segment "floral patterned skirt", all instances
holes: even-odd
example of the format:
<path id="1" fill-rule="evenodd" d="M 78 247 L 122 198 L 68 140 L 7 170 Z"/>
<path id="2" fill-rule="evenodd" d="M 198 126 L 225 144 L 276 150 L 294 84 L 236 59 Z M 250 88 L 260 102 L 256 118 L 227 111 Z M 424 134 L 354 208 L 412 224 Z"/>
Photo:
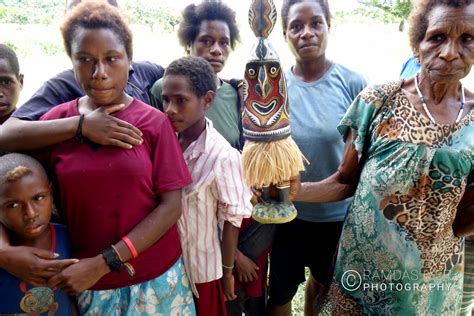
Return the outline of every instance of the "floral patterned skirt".
<path id="1" fill-rule="evenodd" d="M 157 278 L 146 282 L 127 287 L 109 290 L 91 291 L 84 291 L 78 295 L 78 302 L 79 310 L 81 315 L 188 315 L 196 315 L 191 288 L 188 279 L 186 275 L 182 258 L 180 258 L 169 270 Z"/>

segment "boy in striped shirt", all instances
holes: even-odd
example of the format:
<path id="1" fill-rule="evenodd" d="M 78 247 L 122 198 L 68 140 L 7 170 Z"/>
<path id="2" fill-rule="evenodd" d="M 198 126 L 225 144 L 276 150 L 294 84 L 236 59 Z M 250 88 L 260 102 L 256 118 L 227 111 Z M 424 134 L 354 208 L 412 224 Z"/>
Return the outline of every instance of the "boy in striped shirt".
<path id="1" fill-rule="evenodd" d="M 169 65 L 164 74 L 162 93 L 164 110 L 177 132 L 185 160 L 193 179 L 193 183 L 184 188 L 182 200 L 183 212 L 178 224 L 186 269 L 192 285 L 198 315 L 226 315 L 225 301 L 235 299 L 233 269 L 239 231 L 242 219 L 250 216 L 252 206 L 250 202 L 252 194 L 250 189 L 245 183 L 243 178 L 240 153 L 229 144 L 213 127 L 212 122 L 205 117 L 205 113 L 212 103 L 219 81 L 209 63 L 202 58 L 189 56 L 176 60 Z"/>

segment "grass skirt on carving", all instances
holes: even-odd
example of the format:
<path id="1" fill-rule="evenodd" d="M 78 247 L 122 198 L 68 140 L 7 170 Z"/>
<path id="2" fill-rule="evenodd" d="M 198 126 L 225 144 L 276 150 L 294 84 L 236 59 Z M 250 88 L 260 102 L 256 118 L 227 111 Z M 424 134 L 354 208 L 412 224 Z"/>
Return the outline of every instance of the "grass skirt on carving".
<path id="1" fill-rule="evenodd" d="M 293 177 L 297 176 L 300 172 L 304 170 L 304 164 L 307 160 L 291 137 L 280 140 L 269 142 L 257 142 L 246 140 L 242 155 L 245 179 L 248 185 L 259 188 L 284 181 L 288 181 Z"/>

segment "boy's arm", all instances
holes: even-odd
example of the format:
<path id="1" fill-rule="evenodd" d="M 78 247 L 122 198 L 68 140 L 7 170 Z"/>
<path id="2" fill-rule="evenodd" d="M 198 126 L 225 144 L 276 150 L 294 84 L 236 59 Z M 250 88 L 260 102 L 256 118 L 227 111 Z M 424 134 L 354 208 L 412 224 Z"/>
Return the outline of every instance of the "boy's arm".
<path id="1" fill-rule="evenodd" d="M 239 228 L 234 226 L 229 222 L 225 220 L 224 224 L 222 236 L 222 255 L 223 277 L 223 287 L 225 299 L 227 301 L 233 300 L 238 297 L 235 294 L 234 281 L 233 270 L 235 258 L 235 254 L 237 249 L 237 245 L 239 232 Z"/>
<path id="2" fill-rule="evenodd" d="M 237 248 L 235 256 L 235 268 L 240 282 L 251 282 L 258 279 L 258 272 L 259 268 L 256 263 L 246 256 Z"/>
<path id="3" fill-rule="evenodd" d="M 58 255 L 46 250 L 22 246 L 10 246 L 6 232 L 3 226 L 0 224 L 0 267 L 16 277 L 26 282 L 35 286 L 43 286 L 47 284 L 49 278 L 70 265 L 77 262 L 77 259 L 54 260 Z"/>
<path id="4" fill-rule="evenodd" d="M 222 157 L 219 162 L 219 166 L 215 170 L 216 178 L 218 206 L 217 214 L 219 223 L 224 222 L 222 242 L 223 283 L 225 299 L 229 301 L 236 298 L 234 286 L 234 278 L 232 272 L 234 265 L 239 233 L 239 228 L 243 218 L 250 217 L 252 206 L 250 202 L 252 195 L 251 191 L 247 186 L 243 178 L 242 166 L 240 153 L 233 148 L 227 152 L 227 157 Z"/>

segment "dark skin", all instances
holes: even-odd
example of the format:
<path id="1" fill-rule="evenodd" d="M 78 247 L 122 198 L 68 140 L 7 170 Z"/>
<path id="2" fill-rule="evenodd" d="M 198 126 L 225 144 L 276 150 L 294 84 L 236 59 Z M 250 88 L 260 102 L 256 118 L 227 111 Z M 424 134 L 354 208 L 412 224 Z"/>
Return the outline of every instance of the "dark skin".
<path id="1" fill-rule="evenodd" d="M 197 36 L 190 46 L 190 55 L 202 57 L 208 61 L 213 68 L 215 73 L 217 74 L 223 69 L 231 51 L 231 39 L 229 27 L 226 22 L 217 20 L 206 21 L 202 21 Z M 257 266 L 252 260 L 236 249 L 235 260 L 235 265 L 240 282 L 248 282 L 257 278 L 256 270 L 258 270 Z M 222 85 L 220 79 L 216 76 L 216 81 L 218 86 Z M 224 268 L 224 274 L 226 277 L 229 273 Z M 226 297 L 227 300 L 231 300 L 233 296 Z M 233 266 L 231 264 L 227 266 Z"/>
<path id="2" fill-rule="evenodd" d="M 0 127 L 0 148 L 9 151 L 22 151 L 38 149 L 59 143 L 75 137 L 80 116 L 66 118 L 47 121 L 26 121 L 11 117 Z M 50 278 L 74 262 L 72 259 L 62 260 L 52 260 L 57 257 L 52 251 L 28 247 L 10 247 L 4 228 L 0 224 L 0 266 L 19 278 L 30 284 L 37 286 L 46 285 Z M 99 107 L 85 115 L 82 132 L 85 137 L 98 144 L 115 146 L 127 149 L 142 143 L 142 134 L 140 130 L 128 123 L 109 115 L 126 107 L 124 103 Z M 72 7 L 81 1 L 68 1 L 68 9 Z"/>
<path id="3" fill-rule="evenodd" d="M 473 14 L 465 15 L 465 19 L 459 19 L 459 12 L 450 12 L 442 7 L 438 7 L 430 14 L 430 24 L 425 38 L 414 51 L 415 55 L 419 57 L 422 67 L 420 75 L 420 88 L 428 103 L 429 109 L 437 122 L 444 124 L 452 124 L 456 119 L 459 112 L 459 80 L 468 74 L 473 62 L 474 50 L 471 38 L 474 34 L 474 27 L 472 21 Z M 340 200 L 352 195 L 356 187 L 359 175 L 359 165 L 355 148 L 351 143 L 352 136 L 349 135 L 341 165 L 336 173 L 321 182 L 315 183 L 303 183 L 296 199 L 304 201 L 317 202 L 328 202 Z M 465 237 L 474 235 L 474 187 L 465 191 L 459 204 L 453 226 L 453 231 L 456 236 Z M 404 82 L 403 89 L 410 102 L 417 110 L 426 115 L 423 109 L 415 88 L 414 79 L 410 79 Z M 466 108 L 462 114 L 465 115 L 473 105 L 473 95 L 470 91 L 466 91 Z M 472 12 L 474 5 L 465 11 Z M 443 68 L 447 70 L 447 74 L 442 72 Z M 442 15 L 448 13 L 448 16 Z"/>
<path id="4" fill-rule="evenodd" d="M 420 82 L 420 89 L 427 100 L 429 109 L 438 124 L 453 124 L 459 112 L 460 93 L 459 80 L 465 77 L 469 72 L 474 60 L 474 4 L 464 8 L 455 8 L 440 6 L 434 8 L 428 15 L 429 25 L 425 37 L 414 51 L 415 56 L 419 57 L 421 65 Z M 352 137 L 348 135 L 342 162 L 337 172 L 326 179 L 316 183 L 302 183 L 295 200 L 318 203 L 337 201 L 351 196 L 357 185 L 360 167 L 355 148 L 351 143 Z M 474 235 L 474 187 L 465 190 L 457 209 L 457 213 L 453 226 L 454 234 L 460 237 Z M 426 116 L 419 98 L 416 93 L 414 79 L 404 81 L 402 88 L 410 101 L 422 114 Z M 474 94 L 465 89 L 466 102 L 463 115 L 467 114 L 474 105 Z"/>
<path id="5" fill-rule="evenodd" d="M 49 224 L 53 207 L 52 204 L 53 199 L 50 185 L 45 173 L 37 168 L 31 168 L 32 173 L 21 177 L 15 180 L 1 183 L 0 198 L 0 222 L 7 227 L 9 235 L 12 245 L 21 245 L 40 250 L 50 250 L 52 242 L 52 236 Z M 76 305 L 71 296 L 71 306 L 73 315 L 78 315 Z M 70 259 L 71 264 L 79 261 L 76 259 Z"/>
<path id="6" fill-rule="evenodd" d="M 295 64 L 292 69 L 295 76 L 299 79 L 306 82 L 312 82 L 317 80 L 323 76 L 332 64 L 327 58 L 325 54 L 328 42 L 328 37 L 330 26 L 326 20 L 321 6 L 315 2 L 304 2 L 295 4 L 290 7 L 288 17 L 288 26 L 283 32 L 286 41 L 295 58 Z"/>
<path id="7" fill-rule="evenodd" d="M 4 123 L 11 115 L 15 109 L 18 101 L 21 90 L 23 86 L 23 81 L 24 77 L 23 74 L 18 74 L 14 73 L 8 60 L 0 58 L 0 125 Z"/>
<path id="8" fill-rule="evenodd" d="M 210 63 L 213 68 L 215 73 L 217 74 L 222 71 L 231 51 L 230 38 L 230 31 L 226 22 L 217 20 L 206 20 L 201 22 L 199 32 L 194 40 L 190 45 L 190 55 L 204 58 Z M 221 85 L 219 78 L 216 77 L 217 86 Z"/>
<path id="9" fill-rule="evenodd" d="M 10 117 L 0 128 L 0 148 L 9 151 L 21 151 L 38 149 L 57 144 L 75 137 L 79 121 L 79 116 L 71 117 L 46 121 L 28 121 Z M 83 136 L 98 144 L 115 146 L 126 149 L 130 149 L 134 146 L 139 145 L 143 142 L 141 131 L 129 123 L 116 118 L 109 114 L 122 110 L 126 106 L 123 104 L 117 104 L 99 108 L 87 114 L 85 117 L 82 130 Z"/>
<path id="10" fill-rule="evenodd" d="M 128 236 L 139 254 L 148 248 L 161 238 L 177 221 L 181 214 L 181 190 L 175 190 L 160 194 L 157 198 L 161 203 L 131 231 Z M 51 287 L 58 287 L 62 289 L 66 292 L 74 295 L 87 289 L 94 285 L 101 277 L 110 272 L 101 253 L 94 257 L 82 259 L 77 263 L 66 268 L 49 279 L 48 285 Z M 123 241 L 119 241 L 115 246 L 124 262 L 132 258 L 132 255 Z"/>
<path id="11" fill-rule="evenodd" d="M 76 31 L 74 39 L 71 45 L 72 59 L 77 82 L 88 95 L 79 100 L 79 109 L 81 113 L 87 114 L 102 106 L 115 103 L 121 103 L 127 106 L 131 103 L 132 98 L 124 93 L 123 89 L 128 79 L 128 68 L 131 62 L 122 43 L 114 32 L 108 29 L 85 29 L 81 28 Z M 179 218 L 181 214 L 181 189 L 160 193 L 156 198 L 161 203 L 154 209 L 138 224 L 127 234 L 138 253 L 143 252 L 161 238 Z M 52 287 L 59 287 L 70 294 L 76 294 L 93 286 L 101 277 L 110 272 L 101 253 L 94 257 L 82 259 L 77 263 L 70 266 L 49 279 L 48 285 Z M 124 242 L 120 240 L 115 246 L 122 259 L 126 261 L 132 258 L 132 254 Z"/>
<path id="12" fill-rule="evenodd" d="M 305 82 L 313 82 L 321 78 L 329 69 L 332 63 L 326 56 L 326 51 L 330 26 L 325 17 L 323 9 L 318 3 L 311 1 L 296 3 L 289 8 L 287 26 L 283 31 L 284 38 L 295 58 L 295 65 L 291 68 L 296 78 Z M 270 315 L 291 315 L 291 301 L 281 306 L 273 304 L 270 300 L 268 309 Z M 314 309 L 313 303 L 314 299 L 318 293 L 306 293 L 305 300 L 305 310 Z M 294 186 L 300 183 L 298 179 L 292 179 L 291 185 L 290 200 L 295 191 Z"/>
<path id="13" fill-rule="evenodd" d="M 59 256 L 49 250 L 51 244 L 49 227 L 46 227 L 44 235 L 40 236 L 41 238 L 28 239 L 23 242 L 19 242 L 19 233 L 15 234 L 14 229 L 11 223 L 5 219 L 1 222 L 10 228 L 10 239 L 13 246 L 8 243 L 9 238 L 6 229 L 0 224 L 0 266 L 16 277 L 34 286 L 42 286 L 46 285 L 49 278 L 68 266 L 78 261 L 77 259 L 51 260 Z M 29 198 L 20 199 L 19 194 L 29 183 L 24 182 L 31 179 L 28 178 L 16 180 L 12 185 L 23 185 L 17 188 L 12 188 L 9 199 L 5 201 L 6 195 L 2 193 L 0 202 L 5 209 L 2 216 L 5 217 L 8 209 L 12 211 L 13 200 L 15 203 L 15 209 L 20 208 L 25 209 L 23 217 L 29 221 L 34 218 L 37 222 L 41 217 L 43 224 L 49 222 L 52 205 L 52 197 L 50 191 L 50 187 L 44 174 L 43 181 L 33 187 L 34 191 L 27 191 L 26 194 L 30 193 Z M 2 190 L 7 190 L 7 185 L 2 185 Z M 34 179 L 34 176 L 27 176 L 30 177 Z M 14 199 L 11 194 L 15 195 Z"/>
<path id="14" fill-rule="evenodd" d="M 163 82 L 162 98 L 165 113 L 169 118 L 175 129 L 179 134 L 178 138 L 183 152 L 188 148 L 190 144 L 197 140 L 206 127 L 205 114 L 207 110 L 211 105 L 215 96 L 215 92 L 209 90 L 203 97 L 198 97 L 191 88 L 189 79 L 184 76 L 178 75 L 165 75 Z M 229 222 L 225 220 L 222 235 L 222 241 L 221 245 L 222 251 L 222 264 L 229 267 L 233 266 L 236 252 L 239 232 L 239 228 L 234 226 Z M 234 290 L 234 277 L 231 269 L 223 268 L 223 288 L 225 300 L 229 301 L 233 300 L 237 297 Z"/>
<path id="15" fill-rule="evenodd" d="M 122 108 L 129 105 L 132 99 L 122 91 L 128 79 L 128 68 L 131 62 L 122 43 L 113 31 L 106 29 L 99 29 L 91 30 L 82 28 L 77 30 L 71 47 L 73 65 L 78 83 L 88 95 L 79 100 L 79 111 L 87 116 L 111 104 L 122 103 Z M 82 259 L 74 265 L 67 265 L 67 261 L 61 262 L 61 265 L 50 266 L 55 262 L 46 261 L 36 257 L 38 252 L 29 251 L 23 255 L 22 249 L 17 248 L 8 255 L 10 263 L 20 264 L 26 264 L 26 269 L 30 271 L 32 266 L 38 266 L 35 274 L 31 277 L 42 282 L 46 281 L 50 287 L 59 287 L 70 294 L 75 294 L 91 287 L 104 275 L 110 272 L 102 256 L 98 253 L 96 257 Z M 129 238 L 139 253 L 143 251 L 159 240 L 170 227 L 177 222 L 181 212 L 181 190 L 160 193 L 156 198 L 161 202 L 155 209 L 127 234 Z M 119 241 L 115 245 L 121 257 L 125 261 L 133 257 L 123 241 Z M 27 274 L 24 267 L 19 269 L 23 276 Z M 48 269 L 53 267 L 54 271 Z"/>
<path id="16" fill-rule="evenodd" d="M 38 149 L 57 144 L 75 137 L 77 128 L 79 121 L 79 116 L 47 121 L 28 121 L 10 117 L 0 128 L 0 148 L 7 151 L 25 151 Z M 129 149 L 142 143 L 142 132 L 129 123 L 116 118 L 109 114 L 122 110 L 126 106 L 123 104 L 115 104 L 113 105 L 101 107 L 88 114 L 84 120 L 83 127 L 83 136 L 98 144 L 115 146 L 126 149 Z M 66 3 L 66 11 L 68 11 L 81 2 L 81 0 L 68 0 Z M 116 1 L 109 1 L 110 4 L 117 6 Z M 21 75 L 21 84 L 23 79 L 23 75 Z"/>
<path id="17" fill-rule="evenodd" d="M 8 240 L 8 234 L 14 248 L 4 242 L 0 248 L 0 260 L 1 266 L 11 267 L 7 270 L 13 275 L 33 285 L 45 285 L 48 279 L 64 267 L 76 262 L 76 258 L 58 261 L 52 260 L 47 262 L 52 264 L 44 272 L 39 262 L 43 256 L 51 255 L 51 259 L 59 256 L 50 252 L 51 240 L 50 228 L 47 224 L 51 216 L 52 198 L 50 186 L 44 173 L 33 168 L 33 173 L 11 182 L 2 182 L 1 187 L 0 201 L 1 223 L 9 227 L 9 235 L 1 224 L 1 240 Z M 42 233 L 31 234 L 26 231 L 24 226 L 32 223 L 43 228 Z M 9 252 L 18 252 L 20 258 L 10 258 Z M 30 269 L 25 269 L 22 265 L 31 263 Z"/>

